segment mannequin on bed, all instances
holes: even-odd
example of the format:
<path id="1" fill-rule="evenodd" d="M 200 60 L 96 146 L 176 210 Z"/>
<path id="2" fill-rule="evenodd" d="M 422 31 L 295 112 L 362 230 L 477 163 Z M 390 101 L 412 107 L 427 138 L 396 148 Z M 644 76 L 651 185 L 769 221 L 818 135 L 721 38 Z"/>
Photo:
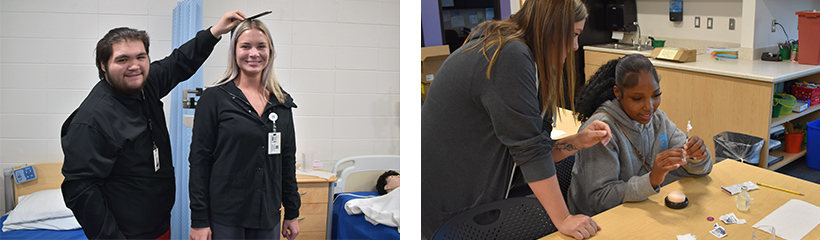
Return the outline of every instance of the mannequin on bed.
<path id="1" fill-rule="evenodd" d="M 378 193 L 381 195 L 384 195 L 399 187 L 400 185 L 400 175 L 397 171 L 389 170 L 383 173 L 377 180 L 376 188 Z"/>
<path id="2" fill-rule="evenodd" d="M 400 228 L 400 173 L 389 169 L 379 176 L 377 180 L 376 188 L 380 196 L 376 196 L 363 198 L 353 199 L 345 203 L 345 210 L 348 215 L 365 214 L 365 220 L 374 225 L 381 224 L 392 227 Z"/>

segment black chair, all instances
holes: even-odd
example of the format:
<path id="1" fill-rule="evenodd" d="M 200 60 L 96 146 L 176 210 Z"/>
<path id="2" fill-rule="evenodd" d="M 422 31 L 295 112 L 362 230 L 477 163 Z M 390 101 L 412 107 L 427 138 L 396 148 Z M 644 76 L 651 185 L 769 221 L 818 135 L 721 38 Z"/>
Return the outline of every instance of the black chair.
<path id="1" fill-rule="evenodd" d="M 546 212 L 535 197 L 519 197 L 506 199 L 482 205 L 461 213 L 444 223 L 435 233 L 432 240 L 463 240 L 500 239 L 536 239 L 557 231 Z"/>
<path id="2" fill-rule="evenodd" d="M 567 196 L 567 192 L 569 188 L 571 182 L 572 174 L 572 169 L 574 165 L 575 161 L 574 155 L 571 155 L 555 165 L 557 177 L 561 191 L 566 202 Z"/>
<path id="3" fill-rule="evenodd" d="M 572 169 L 574 165 L 575 161 L 574 155 L 572 155 L 555 164 L 557 178 L 562 195 L 566 202 L 567 196 L 567 192 L 571 183 L 572 175 Z M 518 183 L 513 185 L 511 191 L 510 189 L 509 198 L 518 197 L 528 196 L 533 194 L 532 191 L 526 183 Z"/>

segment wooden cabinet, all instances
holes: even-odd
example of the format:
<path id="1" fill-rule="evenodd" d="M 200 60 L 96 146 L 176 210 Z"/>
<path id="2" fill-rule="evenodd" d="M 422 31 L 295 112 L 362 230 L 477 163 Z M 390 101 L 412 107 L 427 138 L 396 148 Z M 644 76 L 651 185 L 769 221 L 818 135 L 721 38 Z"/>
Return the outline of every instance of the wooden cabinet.
<path id="1" fill-rule="evenodd" d="M 805 123 L 820 118 L 820 105 L 816 105 L 801 113 L 789 113 L 776 118 L 771 118 L 774 89 L 776 83 L 794 80 L 820 83 L 820 73 L 796 78 L 771 81 L 754 80 L 715 74 L 678 69 L 663 66 L 678 63 L 656 63 L 662 94 L 660 109 L 666 113 L 679 129 L 685 129 L 688 120 L 693 125 L 692 134 L 700 137 L 715 156 L 715 146 L 713 138 L 716 134 L 726 131 L 736 132 L 759 137 L 766 139 L 760 155 L 759 167 L 775 170 L 805 155 L 805 145 L 800 153 L 788 154 L 779 149 L 770 153 L 768 149 L 770 128 L 789 121 Z M 587 79 L 595 73 L 599 67 L 610 60 L 625 55 L 587 50 L 585 54 L 585 71 Z M 771 165 L 767 161 L 768 154 L 777 157 L 784 156 L 783 160 Z"/>
<path id="2" fill-rule="evenodd" d="M 755 136 L 768 138 L 768 122 L 770 118 L 772 87 L 771 83 L 686 71 L 658 67 L 656 69 L 660 78 L 660 84 L 662 95 L 660 107 L 677 126 L 680 130 L 685 130 L 687 121 L 691 121 L 693 127 L 691 134 L 702 138 L 714 157 L 715 151 L 714 136 L 725 131 L 737 132 Z M 760 159 L 765 161 L 765 156 Z"/>
<path id="3" fill-rule="evenodd" d="M 326 179 L 313 176 L 301 175 L 297 175 L 297 180 L 301 201 L 300 216 L 296 218 L 299 220 L 300 232 L 297 239 L 327 239 L 327 226 L 328 212 L 332 211 L 331 207 L 328 203 L 328 196 L 331 185 L 337 180 L 335 176 L 330 179 Z"/>

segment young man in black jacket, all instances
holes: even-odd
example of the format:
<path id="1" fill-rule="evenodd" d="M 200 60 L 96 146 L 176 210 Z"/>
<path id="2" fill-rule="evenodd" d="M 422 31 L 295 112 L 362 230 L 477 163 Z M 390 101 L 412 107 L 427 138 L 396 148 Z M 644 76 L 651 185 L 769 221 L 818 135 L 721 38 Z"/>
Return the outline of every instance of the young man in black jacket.
<path id="1" fill-rule="evenodd" d="M 64 123 L 61 130 L 61 141 L 65 157 L 62 171 L 65 179 L 62 185 L 62 191 L 66 204 L 73 212 L 89 239 L 170 239 L 170 212 L 174 203 L 175 185 L 169 134 L 165 122 L 161 99 L 179 83 L 191 77 L 207 58 L 222 35 L 227 33 L 246 16 L 238 10 L 226 13 L 214 27 L 197 32 L 196 37 L 174 50 L 168 57 L 151 63 L 148 56 L 149 40 L 146 32 L 128 28 L 116 28 L 109 31 L 98 43 L 96 49 L 96 63 L 100 79 L 86 98 Z"/>

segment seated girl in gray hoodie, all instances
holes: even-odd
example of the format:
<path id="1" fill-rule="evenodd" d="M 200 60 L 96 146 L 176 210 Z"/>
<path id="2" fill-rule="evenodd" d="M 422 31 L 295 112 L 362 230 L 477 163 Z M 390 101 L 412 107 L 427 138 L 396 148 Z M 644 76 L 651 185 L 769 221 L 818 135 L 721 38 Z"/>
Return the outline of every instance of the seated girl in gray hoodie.
<path id="1" fill-rule="evenodd" d="M 612 60 L 600 68 L 582 89 L 575 102 L 575 115 L 579 121 L 584 122 L 579 131 L 595 120 L 600 120 L 609 125 L 612 130 L 612 141 L 606 146 L 600 144 L 579 150 L 576 154 L 576 162 L 573 168 L 571 184 L 567 194 L 568 208 L 574 214 L 595 215 L 626 202 L 642 201 L 659 192 L 661 186 L 686 176 L 703 176 L 711 172 L 712 166 L 711 156 L 702 139 L 693 135 L 687 140 L 685 134 L 659 109 L 661 94 L 657 72 L 651 62 L 643 55 L 633 54 L 619 59 Z"/>

